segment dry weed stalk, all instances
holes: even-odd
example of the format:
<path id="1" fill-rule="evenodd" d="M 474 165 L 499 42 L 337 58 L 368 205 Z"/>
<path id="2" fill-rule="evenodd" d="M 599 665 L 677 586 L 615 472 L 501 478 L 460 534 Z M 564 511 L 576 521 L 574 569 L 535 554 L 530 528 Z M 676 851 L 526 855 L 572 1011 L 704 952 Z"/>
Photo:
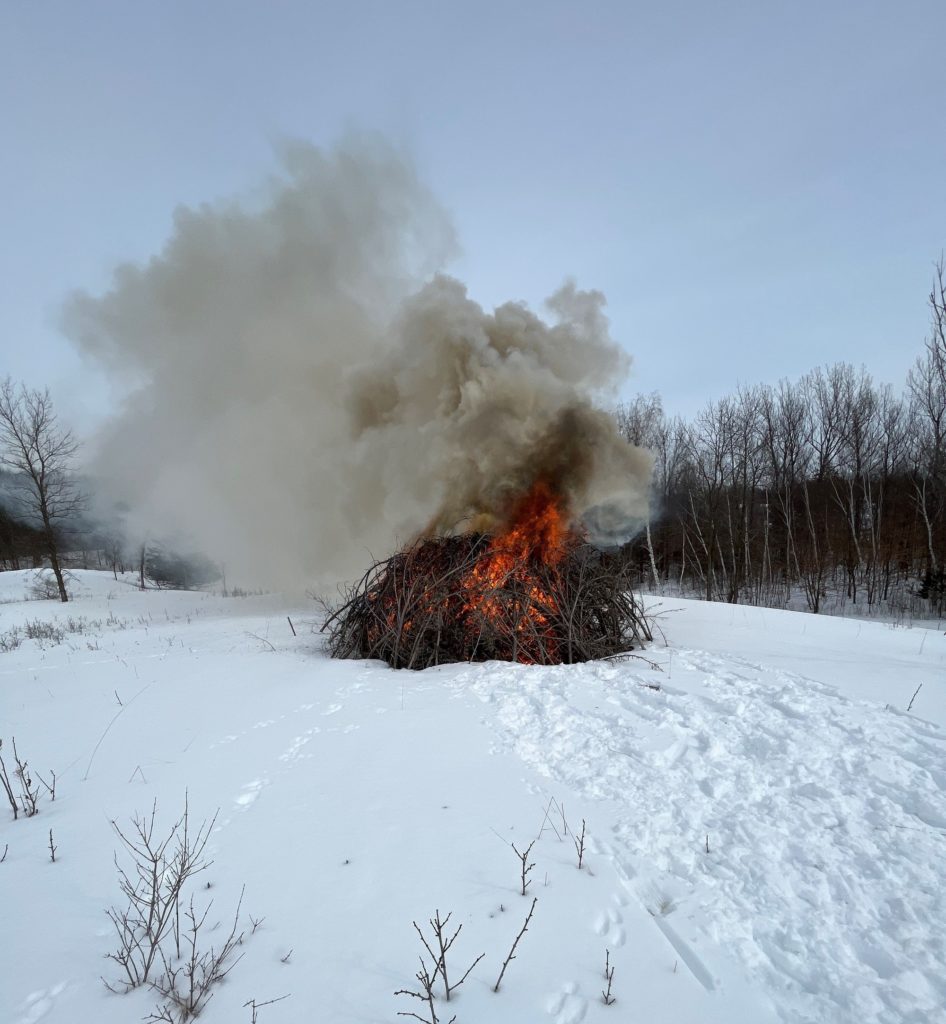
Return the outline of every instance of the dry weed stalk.
<path id="1" fill-rule="evenodd" d="M 14 736 L 12 746 L 15 765 L 13 776 L 19 789 L 19 797 L 14 792 L 15 784 L 11 781 L 5 764 L 0 754 L 0 782 L 14 815 L 14 821 L 18 818 L 20 811 L 27 817 L 35 816 L 38 812 L 39 791 L 35 784 L 29 771 L 28 762 L 19 757 Z M 0 739 L 0 749 L 2 749 L 2 739 Z M 51 791 L 54 799 L 54 787 Z"/>

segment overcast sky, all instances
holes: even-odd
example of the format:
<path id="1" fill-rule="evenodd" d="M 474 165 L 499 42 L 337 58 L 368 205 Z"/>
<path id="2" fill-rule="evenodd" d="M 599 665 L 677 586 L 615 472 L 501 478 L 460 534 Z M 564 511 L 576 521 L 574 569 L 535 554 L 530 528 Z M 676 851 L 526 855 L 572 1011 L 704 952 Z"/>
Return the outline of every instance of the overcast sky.
<path id="1" fill-rule="evenodd" d="M 102 412 L 105 393 L 56 327 L 60 302 L 75 287 L 101 292 L 118 261 L 148 259 L 168 237 L 174 208 L 245 192 L 273 167 L 273 141 L 287 135 L 328 146 L 347 128 L 378 130 L 405 147 L 457 226 L 463 254 L 451 268 L 486 306 L 517 298 L 536 306 L 568 276 L 606 293 L 614 336 L 635 358 L 631 390 L 660 390 L 669 409 L 687 414 L 738 385 L 797 376 L 820 363 L 849 360 L 898 385 L 924 342 L 932 264 L 946 245 L 946 4 L 941 0 L 778 2 L 424 2 L 126 2 L 4 0 L 0 8 L 0 324 L 0 373 L 53 388 L 56 401 L 77 423 L 88 425 Z"/>

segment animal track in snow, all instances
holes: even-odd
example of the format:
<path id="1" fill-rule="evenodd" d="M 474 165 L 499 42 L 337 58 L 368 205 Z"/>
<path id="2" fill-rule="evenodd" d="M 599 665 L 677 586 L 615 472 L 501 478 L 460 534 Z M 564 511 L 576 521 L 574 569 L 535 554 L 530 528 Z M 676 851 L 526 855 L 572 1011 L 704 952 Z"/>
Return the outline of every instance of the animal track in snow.
<path id="1" fill-rule="evenodd" d="M 229 744 L 237 741 L 244 733 L 237 734 L 229 734 L 210 744 L 209 749 L 214 749 L 218 746 L 228 745 Z"/>
<path id="2" fill-rule="evenodd" d="M 34 1024 L 46 1016 L 53 1007 L 55 1000 L 67 987 L 66 982 L 61 982 L 49 989 L 36 991 L 29 994 L 17 1010 L 23 1015 L 17 1018 L 15 1024 Z"/>
<path id="3" fill-rule="evenodd" d="M 549 998 L 546 1005 L 547 1011 L 555 1020 L 555 1024 L 580 1024 L 587 1012 L 588 1006 L 587 1000 L 582 996 L 576 983 L 570 982 L 562 986 L 561 991 Z"/>
<path id="4" fill-rule="evenodd" d="M 597 934 L 606 940 L 610 947 L 618 948 L 624 945 L 626 941 L 626 934 L 621 913 L 615 906 L 597 914 L 594 923 L 594 929 Z"/>
<path id="5" fill-rule="evenodd" d="M 279 755 L 279 760 L 283 762 L 289 762 L 294 760 L 303 755 L 301 753 L 304 746 L 309 743 L 313 735 L 317 734 L 321 731 L 319 727 L 315 726 L 307 730 L 302 734 L 293 739 L 290 745 L 283 753 Z"/>
<path id="6" fill-rule="evenodd" d="M 258 798 L 263 788 L 267 784 L 265 780 L 257 779 L 246 784 L 243 788 L 242 792 L 235 798 L 235 802 L 237 809 L 245 809 L 252 805 Z"/>

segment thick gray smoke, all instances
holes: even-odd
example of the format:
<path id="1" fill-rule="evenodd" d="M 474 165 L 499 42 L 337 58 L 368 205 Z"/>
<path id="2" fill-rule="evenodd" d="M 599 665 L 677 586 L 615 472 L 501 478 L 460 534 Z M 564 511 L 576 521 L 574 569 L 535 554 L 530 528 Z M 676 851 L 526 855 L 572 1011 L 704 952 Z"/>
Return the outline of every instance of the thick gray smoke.
<path id="1" fill-rule="evenodd" d="M 613 543 L 632 533 L 647 510 L 648 457 L 622 440 L 611 418 L 591 404 L 594 395 L 621 382 L 628 361 L 608 337 L 602 295 L 565 286 L 548 301 L 551 325 L 515 302 L 485 313 L 456 280 L 437 274 L 455 248 L 449 222 L 403 157 L 382 146 L 354 141 L 327 153 L 299 144 L 286 149 L 281 170 L 251 205 L 234 202 L 178 211 L 166 249 L 143 267 L 121 266 L 110 291 L 100 298 L 78 294 L 66 305 L 65 329 L 84 352 L 102 362 L 127 391 L 125 407 L 99 438 L 95 471 L 112 498 L 129 504 L 132 530 L 141 535 L 177 531 L 248 579 L 279 586 L 357 574 L 370 558 L 426 529 L 455 530 L 479 516 L 501 521 L 512 501 L 540 477 L 555 487 L 598 542 Z"/>

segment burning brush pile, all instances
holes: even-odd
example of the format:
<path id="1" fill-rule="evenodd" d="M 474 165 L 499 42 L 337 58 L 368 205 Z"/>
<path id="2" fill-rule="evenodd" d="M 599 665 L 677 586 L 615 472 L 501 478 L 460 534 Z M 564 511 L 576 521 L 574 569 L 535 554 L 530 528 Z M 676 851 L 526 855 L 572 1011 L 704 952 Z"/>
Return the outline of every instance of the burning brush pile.
<path id="1" fill-rule="evenodd" d="M 586 543 L 581 532 L 572 526 L 554 489 L 538 482 L 514 510 L 503 530 L 421 539 L 386 560 L 374 564 L 331 613 L 323 628 L 332 657 L 382 659 L 395 668 L 422 669 L 447 662 L 501 660 L 532 664 L 574 663 L 626 654 L 652 637 L 640 602 L 634 597 L 623 561 Z"/>

